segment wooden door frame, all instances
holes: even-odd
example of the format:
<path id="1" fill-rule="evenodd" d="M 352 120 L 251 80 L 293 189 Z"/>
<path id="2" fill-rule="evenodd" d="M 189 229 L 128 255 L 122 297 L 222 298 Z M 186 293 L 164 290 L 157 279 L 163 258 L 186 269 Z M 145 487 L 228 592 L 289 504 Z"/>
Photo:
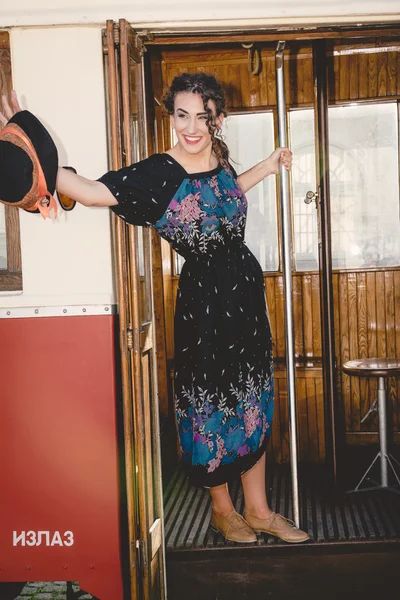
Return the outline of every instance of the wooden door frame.
<path id="1" fill-rule="evenodd" d="M 156 395 L 157 383 L 153 373 L 153 360 L 149 366 L 149 382 L 142 375 L 142 359 L 145 352 L 152 353 L 154 343 L 153 304 L 150 299 L 149 310 L 143 318 L 139 311 L 140 284 L 138 252 L 139 234 L 137 227 L 129 225 L 122 219 L 115 218 L 114 222 L 119 313 L 119 328 L 121 363 L 126 490 L 129 555 L 129 565 L 124 565 L 129 572 L 130 582 L 124 581 L 125 595 L 133 600 L 150 598 L 153 559 L 157 559 L 157 571 L 160 575 L 159 598 L 166 598 L 162 496 L 158 439 L 159 435 L 158 410 Z M 147 156 L 147 130 L 145 101 L 142 45 L 135 32 L 125 20 L 121 19 L 119 23 L 109 20 L 103 33 L 103 51 L 106 56 L 106 77 L 108 97 L 108 136 L 111 167 L 116 170 L 133 162 L 132 94 L 131 69 L 134 62 L 137 73 L 135 85 L 138 101 L 138 119 L 142 130 L 138 140 L 139 161 Z M 144 447 L 145 423 L 149 424 L 148 413 L 152 410 L 155 431 L 146 442 L 152 445 L 153 454 L 148 452 L 148 446 Z M 147 243 L 145 254 L 148 264 L 151 259 L 151 231 L 146 231 L 143 236 Z M 148 480 L 154 481 L 151 497 L 154 502 L 154 515 L 148 510 Z M 149 389 L 150 400 L 144 412 L 142 390 Z M 151 266 L 147 267 L 147 281 L 152 280 Z M 151 464 L 148 474 L 145 464 Z"/>
<path id="2" fill-rule="evenodd" d="M 178 28 L 174 29 L 153 29 L 149 28 L 143 29 L 137 28 L 138 36 L 143 36 L 145 46 L 177 46 L 181 45 L 218 44 L 225 45 L 230 43 L 271 42 L 277 42 L 283 40 L 287 42 L 300 41 L 311 41 L 321 39 L 332 39 L 341 40 L 374 37 L 387 37 L 393 40 L 394 35 L 400 38 L 400 24 L 398 20 L 384 25 L 380 24 L 367 24 L 358 26 L 352 25 L 336 25 L 313 27 L 311 32 L 309 28 L 302 26 L 293 26 L 286 29 L 278 28 L 267 28 L 263 27 L 251 29 L 245 29 L 239 25 L 234 28 L 222 27 L 216 31 L 212 29 L 186 32 Z"/>
<path id="3" fill-rule="evenodd" d="M 122 258 L 127 242 L 126 224 L 120 219 L 114 218 L 115 251 L 118 292 L 119 318 L 119 343 L 121 359 L 120 363 L 122 391 L 124 442 L 124 456 L 126 499 L 126 515 L 128 531 L 128 541 L 129 561 L 128 566 L 123 565 L 129 573 L 129 582 L 124 580 L 124 591 L 133 600 L 138 597 L 138 576 L 137 553 L 135 541 L 137 536 L 136 512 L 137 514 L 136 502 L 137 492 L 135 482 L 135 474 L 133 466 L 136 462 L 134 445 L 132 437 L 129 433 L 133 430 L 133 417 L 131 405 L 132 396 L 131 381 L 131 371 L 129 361 L 129 345 L 128 334 L 129 326 L 128 307 L 126 301 L 126 290 L 128 283 L 127 263 Z M 115 49 L 115 37 L 114 25 L 113 21 L 108 21 L 103 32 L 103 52 L 106 57 L 106 92 L 109 98 L 107 103 L 109 156 L 111 166 L 115 171 L 122 166 L 123 154 L 120 121 L 121 101 L 117 83 L 118 59 L 118 54 Z"/>
<path id="4" fill-rule="evenodd" d="M 338 398 L 336 364 L 332 262 L 330 183 L 329 156 L 328 105 L 328 78 L 327 45 L 326 40 L 314 40 L 313 45 L 313 63 L 315 127 L 316 155 L 316 166 L 318 225 L 318 243 L 320 286 L 320 299 L 322 346 L 322 358 L 324 401 L 326 462 L 332 482 L 337 483 L 339 477 L 343 474 L 341 457 L 344 449 L 343 437 L 344 427 L 338 408 Z"/>

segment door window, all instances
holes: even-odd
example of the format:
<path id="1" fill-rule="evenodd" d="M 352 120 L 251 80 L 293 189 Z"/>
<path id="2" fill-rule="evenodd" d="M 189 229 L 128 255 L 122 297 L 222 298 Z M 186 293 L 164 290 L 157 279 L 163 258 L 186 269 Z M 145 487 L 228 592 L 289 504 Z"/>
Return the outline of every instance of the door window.
<path id="1" fill-rule="evenodd" d="M 396 103 L 383 103 L 337 107 L 329 108 L 330 164 L 330 183 L 331 187 L 333 267 L 341 269 L 398 266 L 400 262 L 400 247 L 398 145 L 398 119 Z"/>
<path id="2" fill-rule="evenodd" d="M 329 107 L 328 111 L 332 245 L 332 265 L 334 269 L 349 269 L 400 266 L 399 176 L 398 135 L 398 116 L 397 103 L 376 103 Z M 308 109 L 289 112 L 291 146 L 294 154 L 294 163 L 292 175 L 292 191 L 294 234 L 294 249 L 295 267 L 297 271 L 318 270 L 318 251 L 317 216 L 314 203 L 306 205 L 304 201 L 307 191 L 315 191 L 314 110 Z"/>
<path id="3" fill-rule="evenodd" d="M 259 262 L 264 272 L 276 272 L 279 268 L 278 235 L 276 189 L 276 177 L 269 176 L 245 194 L 248 200 L 248 212 L 246 228 L 245 241 Z M 274 120 L 272 112 L 258 112 L 260 113 L 231 115 L 225 120 L 223 134 L 230 151 L 233 166 L 239 175 L 269 156 L 275 147 L 274 132 Z"/>
<path id="4" fill-rule="evenodd" d="M 290 146 L 293 153 L 293 163 L 291 179 L 292 191 L 292 205 L 294 238 L 293 245 L 294 262 L 296 271 L 318 270 L 318 234 L 317 211 L 314 202 L 306 205 L 305 200 L 308 191 L 315 191 L 316 179 L 315 144 L 314 109 L 289 111 Z"/>

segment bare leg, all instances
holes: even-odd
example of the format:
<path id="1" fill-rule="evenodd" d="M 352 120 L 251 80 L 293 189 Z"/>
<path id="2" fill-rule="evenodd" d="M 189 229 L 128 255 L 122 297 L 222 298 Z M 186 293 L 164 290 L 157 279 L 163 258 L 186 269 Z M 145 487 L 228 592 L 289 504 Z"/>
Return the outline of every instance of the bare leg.
<path id="1" fill-rule="evenodd" d="M 241 476 L 242 483 L 244 494 L 246 510 L 246 514 L 252 515 L 260 519 L 267 519 L 271 516 L 272 512 L 268 506 L 266 494 L 265 475 L 266 454 L 264 451 L 262 458 L 248 471 Z"/>
<path id="2" fill-rule="evenodd" d="M 265 532 L 276 536 L 288 542 L 295 543 L 300 543 L 305 541 L 310 538 L 307 533 L 296 528 L 292 522 L 278 514 L 273 513 L 268 505 L 266 496 L 265 473 L 266 454 L 264 453 L 262 457 L 254 467 L 242 475 L 242 482 L 246 506 L 245 515 L 246 520 L 251 528 L 256 532 Z"/>
<path id="3" fill-rule="evenodd" d="M 235 510 L 230 497 L 227 484 L 221 485 L 210 488 L 210 492 L 212 500 L 213 508 L 210 525 L 213 530 L 221 533 L 228 540 L 244 543 L 253 543 L 258 540 L 255 533 L 244 519 Z"/>
<path id="4" fill-rule="evenodd" d="M 213 510 L 221 516 L 225 516 L 230 513 L 234 509 L 231 498 L 229 494 L 227 483 L 219 486 L 211 487 L 209 491 L 212 499 Z"/>

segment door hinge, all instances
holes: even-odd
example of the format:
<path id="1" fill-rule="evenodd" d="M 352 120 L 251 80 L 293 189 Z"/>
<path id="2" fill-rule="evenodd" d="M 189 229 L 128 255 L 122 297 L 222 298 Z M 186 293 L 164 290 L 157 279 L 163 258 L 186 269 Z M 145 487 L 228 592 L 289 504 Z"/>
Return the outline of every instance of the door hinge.
<path id="1" fill-rule="evenodd" d="M 104 55 L 108 55 L 108 44 L 107 42 L 106 29 L 102 30 L 102 43 L 103 53 Z"/>
<path id="2" fill-rule="evenodd" d="M 114 23 L 113 28 L 113 32 L 114 42 L 115 46 L 119 46 L 120 42 L 120 30 L 119 23 Z"/>
<path id="3" fill-rule="evenodd" d="M 134 350 L 135 353 L 138 353 L 140 348 L 139 347 L 139 342 L 140 338 L 139 333 L 137 329 L 133 329 L 129 326 L 126 330 L 126 339 L 127 349 L 130 350 Z"/>
<path id="4" fill-rule="evenodd" d="M 131 328 L 127 328 L 126 332 L 127 346 L 128 350 L 132 350 L 134 346 L 134 340 L 133 331 Z"/>
<path id="5" fill-rule="evenodd" d="M 114 47 L 118 47 L 120 43 L 120 33 L 119 24 L 117 23 L 113 23 L 113 39 Z M 102 29 L 102 39 L 103 53 L 104 55 L 108 55 L 108 45 L 107 32 L 105 28 L 103 31 Z"/>

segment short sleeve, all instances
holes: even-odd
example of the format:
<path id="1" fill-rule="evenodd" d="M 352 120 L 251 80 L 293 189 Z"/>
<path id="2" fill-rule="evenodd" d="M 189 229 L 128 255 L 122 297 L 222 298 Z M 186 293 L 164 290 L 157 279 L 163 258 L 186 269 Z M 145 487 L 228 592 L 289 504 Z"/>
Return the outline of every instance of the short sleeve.
<path id="1" fill-rule="evenodd" d="M 102 183 L 109 189 L 118 202 L 118 205 L 112 206 L 111 210 L 130 224 L 137 225 L 153 225 L 160 219 L 174 195 L 182 180 L 182 173 L 176 168 L 176 164 L 168 159 L 168 155 L 162 154 L 155 154 L 149 158 L 116 171 L 110 171 L 97 180 Z"/>

